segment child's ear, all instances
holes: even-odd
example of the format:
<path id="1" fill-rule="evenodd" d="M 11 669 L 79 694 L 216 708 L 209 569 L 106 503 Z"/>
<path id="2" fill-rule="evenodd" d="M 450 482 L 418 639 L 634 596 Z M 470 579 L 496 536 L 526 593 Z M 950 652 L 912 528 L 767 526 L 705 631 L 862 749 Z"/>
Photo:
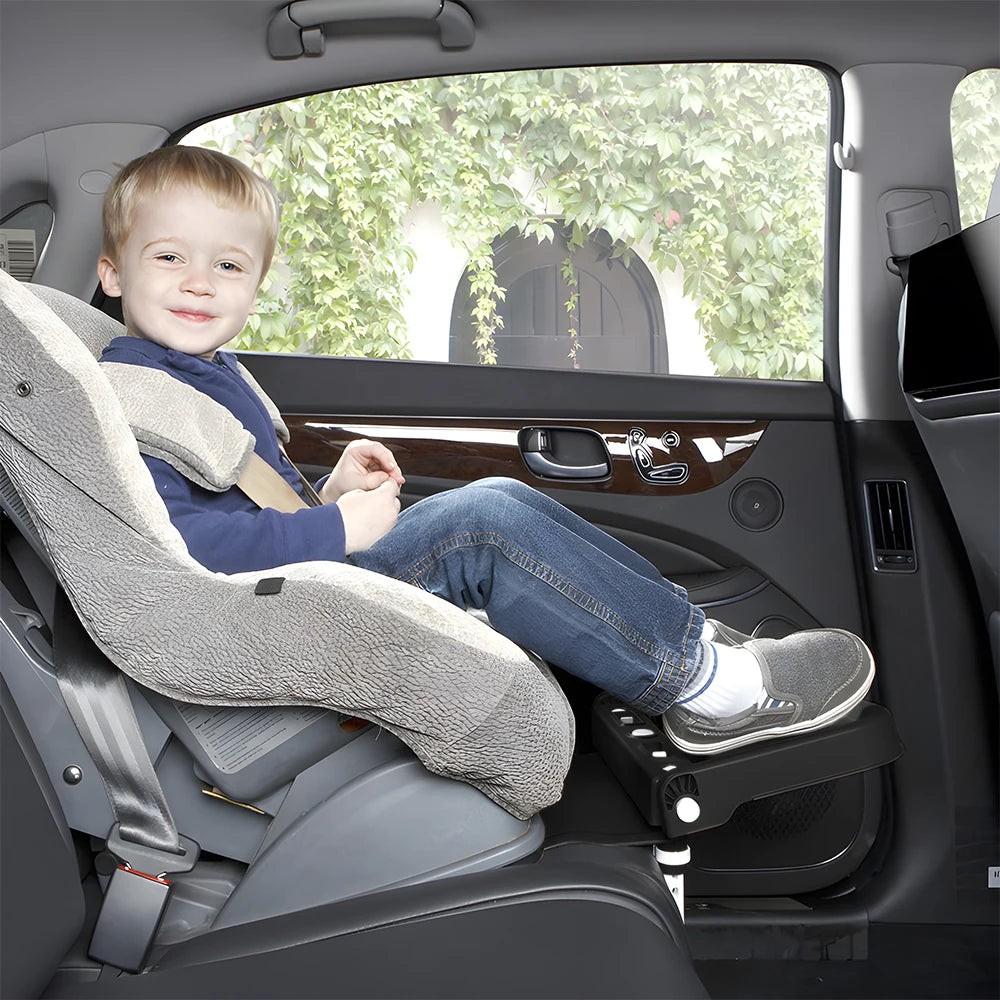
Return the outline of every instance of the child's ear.
<path id="1" fill-rule="evenodd" d="M 112 297 L 120 297 L 122 292 L 118 270 L 110 259 L 103 255 L 98 260 L 97 271 L 104 293 Z"/>

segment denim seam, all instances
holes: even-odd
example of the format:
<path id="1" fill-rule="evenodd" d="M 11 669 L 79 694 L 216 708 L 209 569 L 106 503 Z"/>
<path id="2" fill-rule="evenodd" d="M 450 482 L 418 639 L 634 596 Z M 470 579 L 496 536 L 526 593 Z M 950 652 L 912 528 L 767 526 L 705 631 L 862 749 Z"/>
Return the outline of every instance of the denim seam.
<path id="1" fill-rule="evenodd" d="M 695 609 L 692 605 L 685 633 L 682 648 L 682 662 L 678 665 L 672 663 L 670 671 L 665 678 L 662 671 L 667 664 L 667 660 L 662 664 L 661 669 L 655 680 L 634 703 L 638 707 L 655 714 L 667 710 L 676 698 L 671 698 L 669 702 L 663 697 L 664 689 L 669 690 L 670 683 L 675 680 L 678 672 L 682 674 L 687 672 L 688 644 L 695 616 Z"/>
<path id="2" fill-rule="evenodd" d="M 611 626 L 629 642 L 644 653 L 660 662 L 660 669 L 656 679 L 642 697 L 646 697 L 648 691 L 660 685 L 665 667 L 670 664 L 670 678 L 678 668 L 684 672 L 684 660 L 679 664 L 672 663 L 669 651 L 643 638 L 614 612 L 514 546 L 497 532 L 476 532 L 455 535 L 442 541 L 425 556 L 400 574 L 400 578 L 411 584 L 420 585 L 419 577 L 428 570 L 433 562 L 458 547 L 492 544 L 506 557 L 583 609 Z M 689 621 L 682 657 L 686 660 L 687 633 L 691 630 Z"/>

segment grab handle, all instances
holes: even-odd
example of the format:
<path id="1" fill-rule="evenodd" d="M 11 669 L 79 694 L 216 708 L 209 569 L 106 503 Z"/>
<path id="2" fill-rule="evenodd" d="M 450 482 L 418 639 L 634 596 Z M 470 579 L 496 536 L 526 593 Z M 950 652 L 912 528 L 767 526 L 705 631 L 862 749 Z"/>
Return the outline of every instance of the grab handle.
<path id="1" fill-rule="evenodd" d="M 276 59 L 293 59 L 303 55 L 320 57 L 326 49 L 323 25 L 340 22 L 400 20 L 436 21 L 442 47 L 451 49 L 466 48 L 472 45 L 475 37 L 475 25 L 469 12 L 454 0 L 381 0 L 376 5 L 369 0 L 297 0 L 276 11 L 268 25 L 267 42 L 270 55 Z"/>

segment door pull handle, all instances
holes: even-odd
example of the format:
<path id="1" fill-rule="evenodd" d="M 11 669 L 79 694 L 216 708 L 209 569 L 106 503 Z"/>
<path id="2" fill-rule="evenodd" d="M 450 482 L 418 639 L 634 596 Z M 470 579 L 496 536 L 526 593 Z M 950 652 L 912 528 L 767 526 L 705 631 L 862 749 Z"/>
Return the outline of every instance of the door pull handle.
<path id="1" fill-rule="evenodd" d="M 558 461 L 554 458 L 556 434 L 584 435 L 596 438 L 606 456 L 606 447 L 601 437 L 595 432 L 581 428 L 540 428 L 536 427 L 523 429 L 520 435 L 522 456 L 527 467 L 534 475 L 548 479 L 591 480 L 607 479 L 611 474 L 611 465 L 607 456 L 600 463 L 574 464 Z"/>
<path id="2" fill-rule="evenodd" d="M 539 451 L 524 452 L 524 459 L 530 471 L 541 477 L 548 478 L 583 479 L 596 479 L 606 477 L 611 473 L 607 463 L 586 466 L 566 465 L 555 462 Z"/>

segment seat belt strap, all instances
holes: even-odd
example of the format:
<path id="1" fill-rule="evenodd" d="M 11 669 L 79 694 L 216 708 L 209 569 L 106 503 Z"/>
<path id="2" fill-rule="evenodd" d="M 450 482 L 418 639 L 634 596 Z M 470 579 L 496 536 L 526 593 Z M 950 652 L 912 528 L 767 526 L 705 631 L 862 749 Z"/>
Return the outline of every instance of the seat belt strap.
<path id="1" fill-rule="evenodd" d="M 201 854 L 198 843 L 179 835 L 148 753 L 121 673 L 104 657 L 84 629 L 62 587 L 57 588 L 53 626 L 53 659 L 60 689 L 74 723 L 103 781 L 116 821 L 107 838 L 107 850 L 119 860 L 106 889 L 87 953 L 98 962 L 134 973 L 143 969 L 170 895 L 171 884 L 164 875 L 191 870 Z"/>
<path id="2" fill-rule="evenodd" d="M 63 588 L 56 582 L 52 627 L 52 660 L 60 690 L 75 725 L 103 781 L 110 804 L 124 839 L 151 849 L 176 854 L 181 850 L 179 835 L 145 745 L 121 672 L 102 654 L 86 632 Z M 5 468 L 0 465 L 0 508 L 8 515 L 54 577 L 55 572 L 36 527 Z"/>
<path id="3" fill-rule="evenodd" d="M 255 452 L 253 452 L 246 467 L 235 485 L 260 508 L 270 508 L 285 513 L 293 513 L 308 506 L 303 499 L 281 475 Z"/>
<path id="4" fill-rule="evenodd" d="M 171 854 L 181 851 L 177 829 L 146 748 L 122 674 L 98 650 L 84 629 L 61 586 L 57 589 L 53 627 L 53 659 L 60 689 L 77 729 L 101 776 L 124 840 Z"/>
<path id="5" fill-rule="evenodd" d="M 285 513 L 293 513 L 311 506 L 320 506 L 322 502 L 311 486 L 294 465 L 291 466 L 299 475 L 308 504 L 293 488 L 285 478 L 255 452 L 253 452 L 243 473 L 235 485 L 260 508 L 270 508 Z"/>
<path id="6" fill-rule="evenodd" d="M 300 483 L 303 489 L 303 493 L 310 506 L 322 506 L 323 502 L 320 498 L 310 482 L 294 464 L 289 457 L 283 446 L 279 440 L 279 448 L 284 458 L 296 473 L 299 477 Z"/>
<path id="7" fill-rule="evenodd" d="M 97 961 L 133 973 L 143 969 L 172 888 L 165 874 L 192 870 L 200 854 L 199 844 L 179 834 L 145 745 L 123 675 L 100 651 L 83 626 L 63 588 L 56 582 L 52 618 L 52 662 L 60 691 L 72 719 L 104 785 L 115 821 L 106 839 L 107 850 L 121 862 L 110 877 L 87 953 Z M 55 577 L 55 572 L 39 538 L 37 530 L 6 470 L 0 465 L 0 506 Z"/>

